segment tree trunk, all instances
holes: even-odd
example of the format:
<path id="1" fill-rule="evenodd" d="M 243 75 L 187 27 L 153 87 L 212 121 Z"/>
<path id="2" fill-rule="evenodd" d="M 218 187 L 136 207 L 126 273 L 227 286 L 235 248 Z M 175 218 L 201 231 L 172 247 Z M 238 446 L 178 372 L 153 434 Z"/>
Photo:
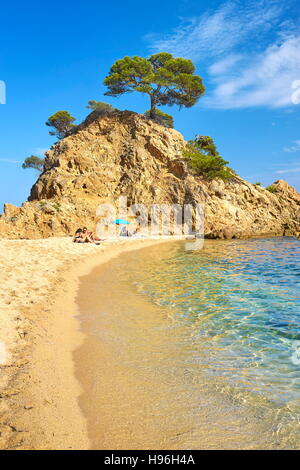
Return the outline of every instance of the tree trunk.
<path id="1" fill-rule="evenodd" d="M 156 104 L 155 99 L 153 95 L 150 95 L 151 103 L 150 114 L 150 118 L 153 119 L 155 118 L 156 112 Z"/>

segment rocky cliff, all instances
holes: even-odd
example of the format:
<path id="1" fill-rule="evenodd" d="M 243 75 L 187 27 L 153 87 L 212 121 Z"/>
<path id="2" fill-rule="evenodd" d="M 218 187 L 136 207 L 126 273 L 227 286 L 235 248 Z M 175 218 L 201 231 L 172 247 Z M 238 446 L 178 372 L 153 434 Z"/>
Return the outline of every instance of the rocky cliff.
<path id="1" fill-rule="evenodd" d="M 192 174 L 181 156 L 181 150 L 185 143 L 184 139 L 180 133 L 172 129 L 167 129 L 133 112 L 123 111 L 100 117 L 94 112 L 79 126 L 74 134 L 56 143 L 46 154 L 45 170 L 32 188 L 29 200 L 19 208 L 9 204 L 4 205 L 4 213 L 0 218 L 0 236 L 14 238 L 33 238 L 71 234 L 79 226 L 85 225 L 95 229 L 96 217 L 96 207 L 101 203 L 114 201 L 121 195 L 127 195 L 129 203 L 137 202 L 149 205 L 155 203 L 202 203 L 205 207 L 205 235 L 209 238 L 235 238 L 252 236 L 294 234 L 300 231 L 300 196 L 295 189 L 282 180 L 274 183 L 275 192 L 271 193 L 262 187 L 248 183 L 237 176 L 227 182 L 216 180 L 209 182 Z"/>

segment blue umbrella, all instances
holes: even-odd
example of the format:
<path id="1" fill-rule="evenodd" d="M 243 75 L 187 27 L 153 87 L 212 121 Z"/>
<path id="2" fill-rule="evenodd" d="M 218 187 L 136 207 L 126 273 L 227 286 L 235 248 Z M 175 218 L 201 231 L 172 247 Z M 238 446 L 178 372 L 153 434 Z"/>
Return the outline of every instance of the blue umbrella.
<path id="1" fill-rule="evenodd" d="M 117 219 L 112 222 L 113 223 L 114 223 L 118 225 L 127 225 L 131 223 L 126 220 L 122 219 Z"/>

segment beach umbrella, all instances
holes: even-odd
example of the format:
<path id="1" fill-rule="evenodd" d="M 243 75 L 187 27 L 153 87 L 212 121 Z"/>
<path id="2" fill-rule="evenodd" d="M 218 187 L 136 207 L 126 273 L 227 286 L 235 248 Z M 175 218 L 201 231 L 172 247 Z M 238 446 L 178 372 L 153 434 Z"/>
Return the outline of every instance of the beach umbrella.
<path id="1" fill-rule="evenodd" d="M 124 219 L 117 219 L 112 222 L 113 223 L 114 223 L 118 225 L 127 225 L 131 223 Z"/>

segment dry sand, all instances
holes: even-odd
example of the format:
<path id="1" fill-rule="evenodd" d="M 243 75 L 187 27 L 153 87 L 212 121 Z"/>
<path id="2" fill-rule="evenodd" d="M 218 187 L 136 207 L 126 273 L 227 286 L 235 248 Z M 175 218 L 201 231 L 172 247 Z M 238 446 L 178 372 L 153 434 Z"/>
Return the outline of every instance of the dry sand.
<path id="1" fill-rule="evenodd" d="M 73 351 L 83 342 L 84 336 L 79 330 L 80 324 L 76 316 L 78 312 L 75 300 L 80 276 L 86 275 L 96 266 L 107 261 L 123 252 L 152 245 L 162 241 L 125 239 L 117 242 L 105 242 L 100 246 L 85 244 L 73 244 L 70 238 L 50 238 L 42 240 L 0 240 L 0 279 L 1 283 L 0 302 L 0 449 L 88 449 L 90 445 L 88 438 L 86 422 L 78 404 L 81 388 L 74 373 Z"/>

